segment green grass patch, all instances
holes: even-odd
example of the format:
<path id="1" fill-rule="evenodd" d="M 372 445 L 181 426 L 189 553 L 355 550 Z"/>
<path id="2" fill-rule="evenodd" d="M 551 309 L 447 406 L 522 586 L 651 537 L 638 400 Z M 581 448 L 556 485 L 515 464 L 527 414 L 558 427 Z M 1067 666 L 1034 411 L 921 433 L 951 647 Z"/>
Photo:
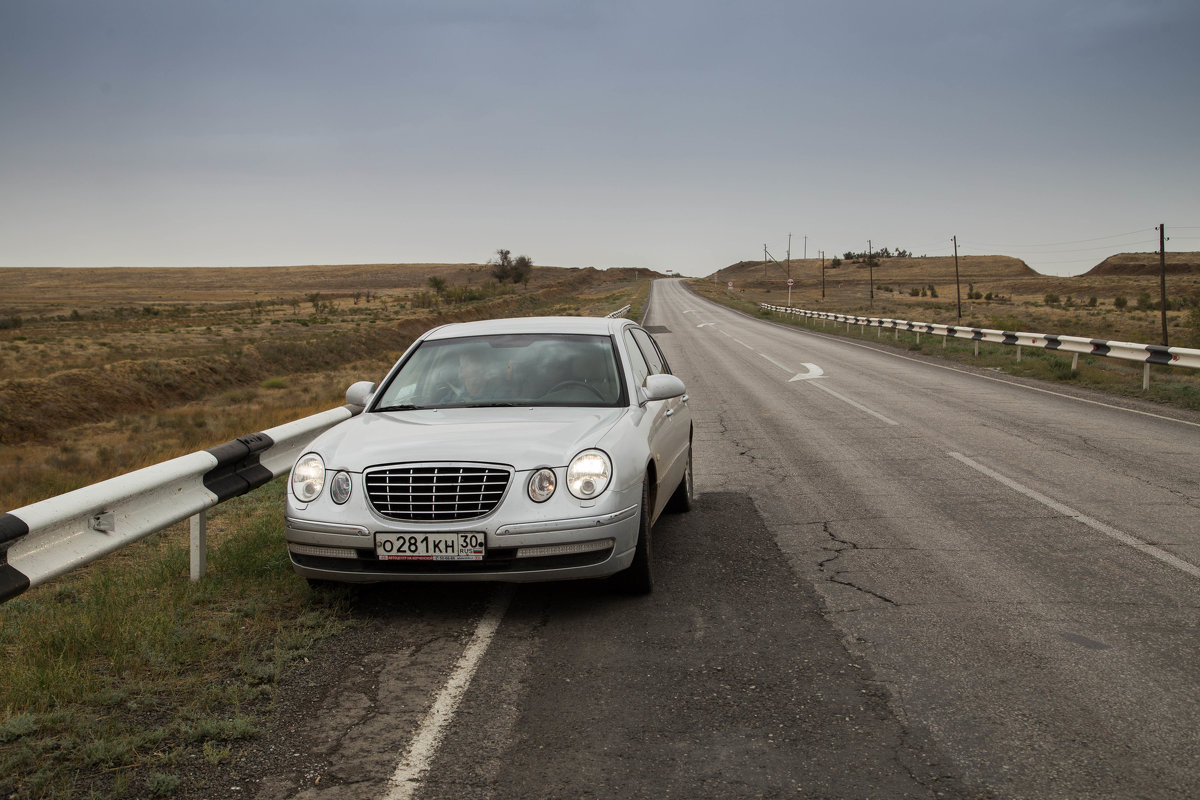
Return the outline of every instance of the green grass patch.
<path id="1" fill-rule="evenodd" d="M 136 790 L 169 797 L 181 783 L 176 769 L 188 759 L 225 760 L 238 742 L 255 737 L 279 682 L 319 639 L 340 630 L 347 617 L 338 593 L 314 593 L 292 572 L 286 557 L 282 523 L 283 479 L 219 507 L 210 516 L 210 553 L 206 578 L 190 582 L 187 525 L 175 526 L 0 606 L 0 797 L 120 797 Z"/>

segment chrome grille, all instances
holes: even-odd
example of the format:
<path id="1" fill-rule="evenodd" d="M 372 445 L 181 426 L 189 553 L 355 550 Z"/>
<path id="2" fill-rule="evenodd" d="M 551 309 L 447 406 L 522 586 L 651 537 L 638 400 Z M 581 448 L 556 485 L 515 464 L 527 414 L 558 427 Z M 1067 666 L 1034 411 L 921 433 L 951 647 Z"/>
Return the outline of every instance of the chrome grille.
<path id="1" fill-rule="evenodd" d="M 510 470 L 495 466 L 476 464 L 423 464 L 385 467 L 366 471 L 365 476 L 366 494 L 374 510 L 382 516 L 399 521 L 430 522 L 469 520 L 487 515 L 499 504 L 510 479 Z"/>

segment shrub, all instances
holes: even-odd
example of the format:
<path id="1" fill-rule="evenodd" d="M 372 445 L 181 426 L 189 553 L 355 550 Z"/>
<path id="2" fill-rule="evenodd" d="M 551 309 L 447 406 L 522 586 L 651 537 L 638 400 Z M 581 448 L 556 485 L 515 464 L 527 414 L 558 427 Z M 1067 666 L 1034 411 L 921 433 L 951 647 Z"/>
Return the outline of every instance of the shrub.
<path id="1" fill-rule="evenodd" d="M 1128 299 L 1123 296 L 1118 296 L 1114 298 L 1113 304 L 1115 308 L 1122 311 L 1126 309 L 1128 304 Z"/>
<path id="2" fill-rule="evenodd" d="M 1060 302 L 1060 298 L 1058 294 L 1054 293 L 1047 293 L 1044 297 L 1044 301 L 1046 305 L 1055 305 Z"/>

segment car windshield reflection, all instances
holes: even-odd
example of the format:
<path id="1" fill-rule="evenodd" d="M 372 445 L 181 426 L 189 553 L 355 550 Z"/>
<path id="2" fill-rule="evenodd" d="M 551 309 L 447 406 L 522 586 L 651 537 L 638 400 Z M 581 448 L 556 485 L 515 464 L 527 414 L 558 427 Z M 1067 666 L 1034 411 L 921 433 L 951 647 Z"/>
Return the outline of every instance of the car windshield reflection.
<path id="1" fill-rule="evenodd" d="M 520 406 L 589 406 L 612 407 L 623 405 L 624 390 L 612 342 L 607 336 L 555 334 L 521 334 L 424 341 L 410 356 L 383 390 L 375 411 L 451 408 L 474 408 Z"/>

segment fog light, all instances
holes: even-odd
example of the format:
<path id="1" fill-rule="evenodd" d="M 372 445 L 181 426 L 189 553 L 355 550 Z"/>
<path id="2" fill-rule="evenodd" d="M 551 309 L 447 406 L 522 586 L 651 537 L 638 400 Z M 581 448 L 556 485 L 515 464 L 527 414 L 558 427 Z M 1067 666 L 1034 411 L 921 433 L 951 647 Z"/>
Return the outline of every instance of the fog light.
<path id="1" fill-rule="evenodd" d="M 547 468 L 543 468 L 534 472 L 529 481 L 528 488 L 529 497 L 535 502 L 539 503 L 544 502 L 552 496 L 556 488 L 556 477 L 553 471 Z"/>

